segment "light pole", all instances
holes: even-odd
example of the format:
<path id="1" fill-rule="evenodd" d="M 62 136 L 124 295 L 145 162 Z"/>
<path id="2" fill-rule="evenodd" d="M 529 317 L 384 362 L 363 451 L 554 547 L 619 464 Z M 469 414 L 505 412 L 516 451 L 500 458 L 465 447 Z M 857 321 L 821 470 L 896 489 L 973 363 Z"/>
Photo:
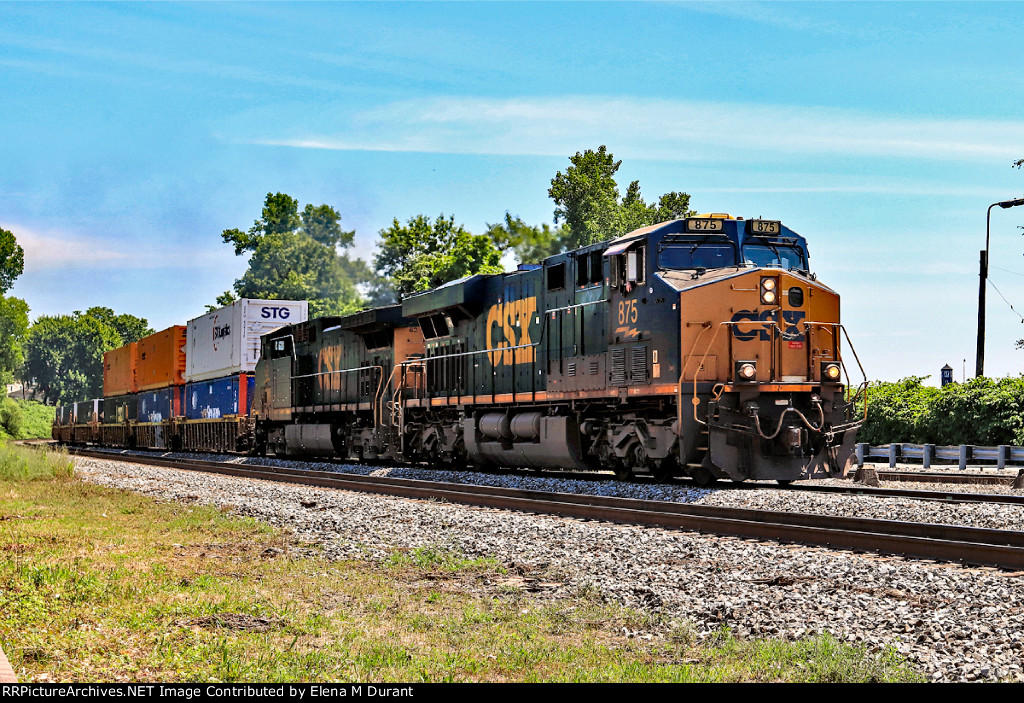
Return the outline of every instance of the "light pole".
<path id="1" fill-rule="evenodd" d="M 998 206 L 1004 209 L 1024 205 L 1024 198 L 1020 198 L 994 203 L 988 207 L 986 218 L 986 248 L 980 252 L 980 276 L 978 322 L 977 350 L 976 363 L 976 377 L 984 376 L 984 351 L 986 290 L 990 233 L 990 217 L 992 208 Z"/>

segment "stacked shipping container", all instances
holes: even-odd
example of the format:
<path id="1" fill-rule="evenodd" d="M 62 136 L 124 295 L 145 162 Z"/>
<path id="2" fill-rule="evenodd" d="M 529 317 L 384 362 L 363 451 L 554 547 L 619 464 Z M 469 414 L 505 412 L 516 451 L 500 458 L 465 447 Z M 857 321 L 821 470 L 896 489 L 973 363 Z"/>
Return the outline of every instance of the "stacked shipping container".
<path id="1" fill-rule="evenodd" d="M 249 414 L 254 386 L 253 372 L 259 357 L 261 336 L 286 324 L 304 321 L 308 319 L 308 301 L 295 301 L 244 299 L 189 321 L 187 336 L 185 414 L 188 419 L 212 419 Z"/>
<path id="2" fill-rule="evenodd" d="M 189 321 L 188 325 L 169 328 L 104 354 L 104 399 L 59 407 L 53 435 L 67 442 L 69 435 L 62 428 L 93 422 L 93 437 L 104 443 L 123 446 L 172 447 L 221 450 L 234 447 L 234 441 L 248 430 L 247 422 L 255 383 L 253 375 L 260 351 L 260 336 L 285 324 L 308 320 L 308 302 L 244 299 Z M 69 436 L 76 441 L 91 441 L 76 431 Z"/>

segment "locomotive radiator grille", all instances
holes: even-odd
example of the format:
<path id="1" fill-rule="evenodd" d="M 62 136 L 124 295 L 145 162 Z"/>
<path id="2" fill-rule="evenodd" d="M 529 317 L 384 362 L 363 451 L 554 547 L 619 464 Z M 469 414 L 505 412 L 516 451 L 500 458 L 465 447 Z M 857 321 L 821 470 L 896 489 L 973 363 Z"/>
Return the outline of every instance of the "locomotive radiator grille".
<path id="1" fill-rule="evenodd" d="M 631 348 L 631 383 L 648 383 L 647 345 L 639 345 Z"/>
<path id="2" fill-rule="evenodd" d="M 611 350 L 611 369 L 610 376 L 611 384 L 617 386 L 625 385 L 627 381 L 626 362 L 626 350 L 622 348 Z"/>

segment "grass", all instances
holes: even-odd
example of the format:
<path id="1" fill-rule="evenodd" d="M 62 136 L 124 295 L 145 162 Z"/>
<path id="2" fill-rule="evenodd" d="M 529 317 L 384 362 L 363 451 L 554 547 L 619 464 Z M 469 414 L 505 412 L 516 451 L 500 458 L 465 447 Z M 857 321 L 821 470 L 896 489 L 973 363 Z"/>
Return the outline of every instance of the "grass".
<path id="1" fill-rule="evenodd" d="M 569 598 L 551 599 L 530 591 L 532 581 L 488 558 L 476 558 L 439 546 L 397 551 L 381 563 L 325 561 L 278 529 L 208 507 L 165 502 L 80 482 L 63 469 L 65 456 L 27 463 L 37 468 L 0 472 L 0 644 L 23 681 L 661 681 L 897 681 L 920 680 L 892 651 L 876 655 L 825 636 L 792 642 L 740 640 L 724 630 L 710 641 L 699 642 L 692 624 L 666 622 L 663 616 L 604 603 L 593 588 L 582 587 Z"/>
<path id="2" fill-rule="evenodd" d="M 18 482 L 59 479 L 69 479 L 73 476 L 74 465 L 64 450 L 44 451 L 8 445 L 0 445 L 0 482 Z"/>

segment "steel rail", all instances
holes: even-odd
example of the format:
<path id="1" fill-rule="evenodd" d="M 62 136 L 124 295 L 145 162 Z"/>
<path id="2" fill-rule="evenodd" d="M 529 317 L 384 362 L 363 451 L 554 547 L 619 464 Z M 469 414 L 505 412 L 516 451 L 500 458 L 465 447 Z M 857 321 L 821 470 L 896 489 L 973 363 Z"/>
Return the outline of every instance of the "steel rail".
<path id="1" fill-rule="evenodd" d="M 819 546 L 843 550 L 864 551 L 1024 571 L 1024 532 L 894 521 L 694 505 L 656 501 L 527 490 L 270 467 L 247 467 L 219 462 L 184 461 L 125 454 L 71 450 L 81 456 L 223 474 L 231 476 L 433 500 L 559 516 L 667 528 L 752 539 Z"/>
<path id="2" fill-rule="evenodd" d="M 1024 495 L 970 493 L 950 491 L 918 490 L 872 487 L 856 484 L 841 486 L 834 485 L 796 484 L 781 488 L 777 485 L 754 482 L 738 482 L 722 481 L 713 486 L 720 490 L 755 490 L 808 492 L 900 498 L 949 503 L 985 503 L 1015 505 L 1024 505 Z M 597 472 L 567 472 L 556 470 L 533 469 L 531 475 L 556 478 L 592 481 L 611 481 L 610 474 Z M 979 484 L 1011 485 L 1013 477 L 1003 477 L 987 476 Z M 118 453 L 114 451 L 96 451 L 96 458 L 115 456 L 123 457 L 132 455 Z M 684 477 L 667 486 L 687 487 L 692 483 Z M 334 461 L 322 456 L 318 461 L 342 466 L 353 462 Z M 158 452 L 162 450 L 129 450 L 139 456 L 154 457 L 154 454 L 138 454 L 143 451 Z M 209 465 L 254 466 L 247 464 L 236 464 L 214 461 Z M 932 474 L 938 476 L 950 476 L 954 478 L 969 478 L 958 474 Z M 877 473 L 881 480 L 888 480 L 889 472 Z M 505 474 L 516 470 L 508 469 L 496 473 Z M 170 462 L 166 466 L 175 466 L 175 460 L 165 460 Z M 953 483 L 973 483 L 973 481 L 965 480 Z M 16 443 L 30 445 L 25 440 Z M 280 467 L 278 472 L 288 470 Z M 274 467 L 263 467 L 270 471 Z M 484 474 L 493 472 L 483 470 Z M 241 456 L 228 454 L 223 456 Z M 331 474 L 336 472 L 321 472 Z"/>

